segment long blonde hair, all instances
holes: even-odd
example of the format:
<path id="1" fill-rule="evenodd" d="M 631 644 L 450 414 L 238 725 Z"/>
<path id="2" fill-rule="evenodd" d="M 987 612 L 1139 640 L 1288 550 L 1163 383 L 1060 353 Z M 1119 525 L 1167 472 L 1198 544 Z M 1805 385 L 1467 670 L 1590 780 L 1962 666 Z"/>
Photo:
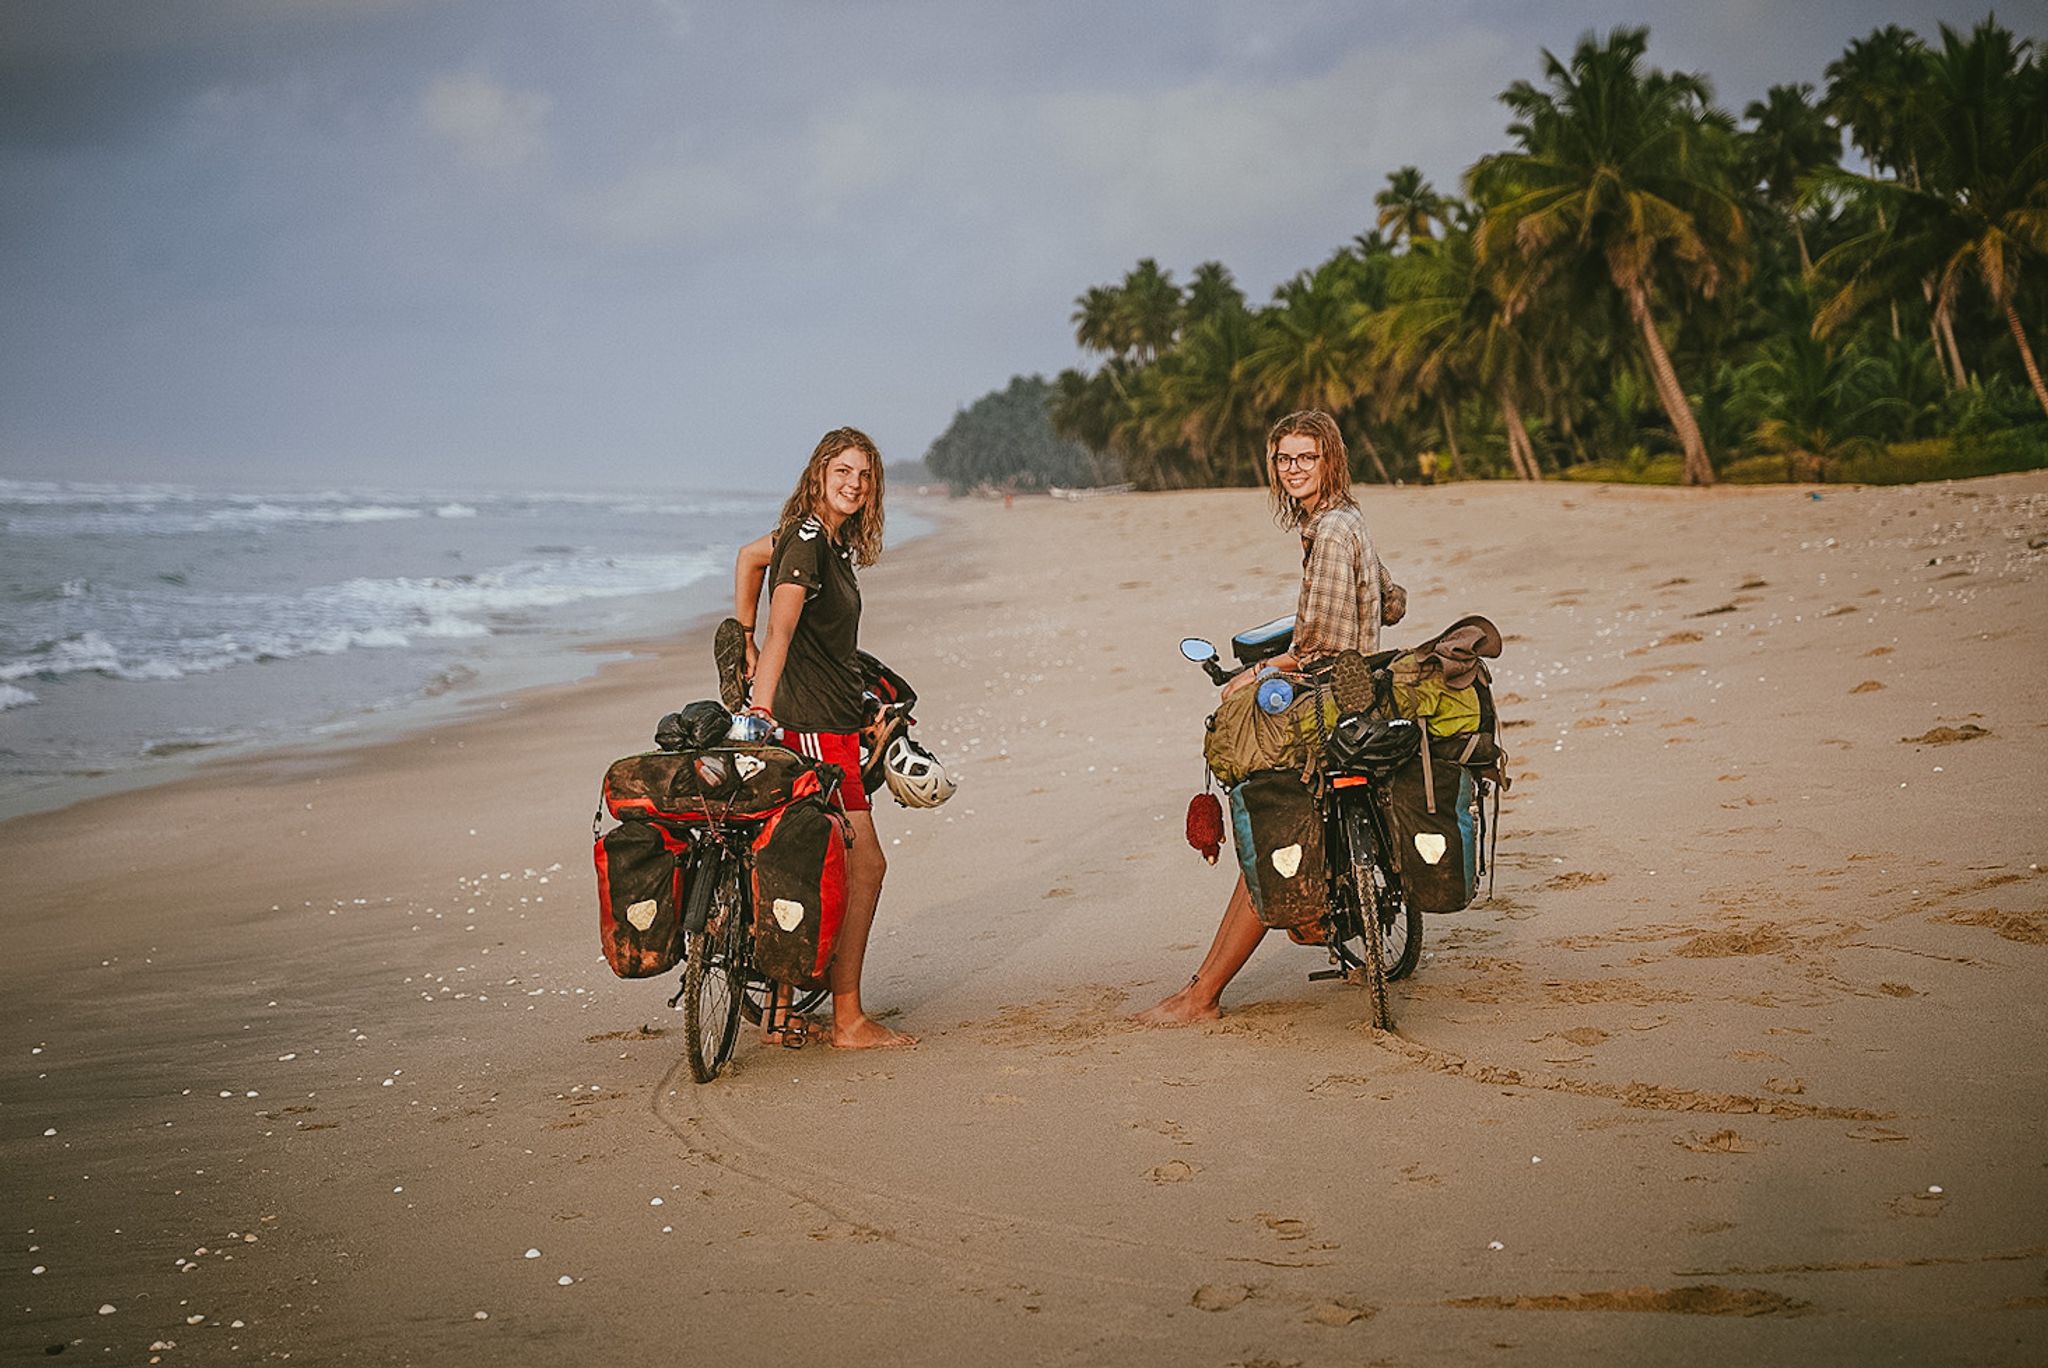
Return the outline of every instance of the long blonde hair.
<path id="1" fill-rule="evenodd" d="M 884 517 L 883 508 L 884 474 L 882 458 L 872 439 L 854 427 L 839 427 L 827 433 L 819 440 L 794 490 L 781 511 L 776 534 L 778 543 L 797 524 L 819 512 L 824 502 L 824 471 L 831 460 L 849 447 L 865 453 L 870 463 L 870 480 L 866 504 L 842 523 L 835 539 L 852 551 L 855 564 L 864 568 L 875 563 L 882 548 Z"/>
<path id="2" fill-rule="evenodd" d="M 1285 491 L 1273 467 L 1279 441 L 1289 435 L 1307 435 L 1315 440 L 1322 470 L 1320 509 L 1353 503 L 1347 446 L 1336 422 L 1328 413 L 1317 410 L 1305 410 L 1288 414 L 1275 423 L 1267 438 L 1266 460 L 1275 517 L 1281 526 L 1290 529 L 1299 529 L 1309 521 L 1303 505 Z"/>

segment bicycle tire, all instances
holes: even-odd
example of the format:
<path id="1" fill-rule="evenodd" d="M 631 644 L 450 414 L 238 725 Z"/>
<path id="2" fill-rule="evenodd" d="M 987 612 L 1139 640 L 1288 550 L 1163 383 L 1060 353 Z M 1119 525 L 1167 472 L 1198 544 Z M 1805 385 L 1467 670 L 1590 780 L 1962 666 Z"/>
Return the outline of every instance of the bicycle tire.
<path id="1" fill-rule="evenodd" d="M 1374 1027 L 1383 1030 L 1393 1030 L 1387 983 L 1396 976 L 1387 962 L 1386 924 L 1382 916 L 1385 894 L 1391 887 L 1378 879 L 1380 853 L 1366 814 L 1352 806 L 1344 810 L 1344 842 L 1347 860 L 1344 876 L 1346 900 L 1357 917 L 1355 927 L 1344 928 L 1351 935 L 1339 937 L 1334 946 L 1339 960 L 1367 989 Z M 1412 931 L 1400 957 L 1403 973 L 1410 971 L 1419 952 L 1419 926 L 1411 928 L 1404 922 L 1403 931 Z M 1357 952 L 1352 952 L 1344 942 L 1354 935 L 1361 943 Z"/>
<path id="2" fill-rule="evenodd" d="M 734 899 L 726 865 L 713 854 L 698 871 L 690 893 L 685 925 L 699 928 L 690 934 L 682 986 L 686 1056 L 693 1078 L 699 1083 L 711 1082 L 729 1060 L 737 1038 L 742 992 L 737 985 L 745 983 L 750 938 Z"/>
<path id="3" fill-rule="evenodd" d="M 1420 912 L 1409 904 L 1397 874 L 1389 868 L 1384 852 L 1373 835 L 1366 818 L 1354 809 L 1347 814 L 1346 839 L 1347 850 L 1367 846 L 1373 851 L 1371 874 L 1371 901 L 1378 911 L 1382 938 L 1381 957 L 1388 982 L 1397 982 L 1413 974 L 1421 959 L 1424 919 Z M 1364 962 L 1364 930 L 1362 916 L 1355 924 L 1345 926 L 1336 942 L 1339 961 L 1346 970 L 1358 970 Z M 1356 949 L 1345 942 L 1355 939 L 1360 943 Z"/>

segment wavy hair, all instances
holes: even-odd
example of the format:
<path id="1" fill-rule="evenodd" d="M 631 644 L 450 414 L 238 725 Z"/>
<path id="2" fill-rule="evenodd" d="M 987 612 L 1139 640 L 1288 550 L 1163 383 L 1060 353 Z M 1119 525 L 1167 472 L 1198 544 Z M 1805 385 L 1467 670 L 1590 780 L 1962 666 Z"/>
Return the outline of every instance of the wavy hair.
<path id="1" fill-rule="evenodd" d="M 874 564 L 882 549 L 884 518 L 883 506 L 884 478 L 883 461 L 873 440 L 855 427 L 839 427 L 825 434 L 818 442 L 794 490 L 781 511 L 776 534 L 778 543 L 798 522 L 823 510 L 825 468 L 834 457 L 850 448 L 864 453 L 871 463 L 867 503 L 842 523 L 835 539 L 852 550 L 855 564 L 864 567 Z"/>
<path id="2" fill-rule="evenodd" d="M 1336 421 L 1326 413 L 1316 409 L 1293 412 L 1278 420 L 1268 434 L 1266 452 L 1266 473 L 1269 480 L 1275 517 L 1280 526 L 1293 530 L 1302 528 L 1310 520 L 1302 504 L 1286 492 L 1273 465 L 1279 442 L 1289 435 L 1307 435 L 1315 440 L 1322 468 L 1322 508 L 1353 503 L 1347 446 Z"/>

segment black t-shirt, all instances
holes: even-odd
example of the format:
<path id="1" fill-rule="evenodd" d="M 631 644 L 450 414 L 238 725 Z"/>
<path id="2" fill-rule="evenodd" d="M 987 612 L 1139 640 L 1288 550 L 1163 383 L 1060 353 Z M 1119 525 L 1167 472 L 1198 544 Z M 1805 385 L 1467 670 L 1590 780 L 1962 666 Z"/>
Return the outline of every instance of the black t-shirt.
<path id="1" fill-rule="evenodd" d="M 861 599 L 850 550 L 835 543 L 815 517 L 808 517 L 777 539 L 769 568 L 770 593 L 788 583 L 802 586 L 807 597 L 775 692 L 774 711 L 778 721 L 798 731 L 854 732 L 861 724 L 862 674 L 856 652 Z"/>

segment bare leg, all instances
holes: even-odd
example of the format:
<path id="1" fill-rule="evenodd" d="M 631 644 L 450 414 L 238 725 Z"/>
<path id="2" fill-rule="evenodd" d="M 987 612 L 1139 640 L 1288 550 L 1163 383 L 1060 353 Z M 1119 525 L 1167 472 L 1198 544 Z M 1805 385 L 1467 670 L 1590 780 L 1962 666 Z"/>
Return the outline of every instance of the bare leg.
<path id="1" fill-rule="evenodd" d="M 1259 920 L 1244 880 L 1240 875 L 1208 952 L 1190 983 L 1151 1008 L 1137 1014 L 1134 1019 L 1145 1024 L 1178 1024 L 1220 1017 L 1220 994 L 1249 958 L 1268 930 Z"/>
<path id="2" fill-rule="evenodd" d="M 862 811 L 847 814 L 855 837 L 847 855 L 847 903 L 829 972 L 834 1012 L 830 1043 L 839 1048 L 867 1048 L 915 1045 L 917 1038 L 885 1027 L 867 1017 L 861 1003 L 861 980 L 865 954 L 887 865 L 870 812 Z"/>

